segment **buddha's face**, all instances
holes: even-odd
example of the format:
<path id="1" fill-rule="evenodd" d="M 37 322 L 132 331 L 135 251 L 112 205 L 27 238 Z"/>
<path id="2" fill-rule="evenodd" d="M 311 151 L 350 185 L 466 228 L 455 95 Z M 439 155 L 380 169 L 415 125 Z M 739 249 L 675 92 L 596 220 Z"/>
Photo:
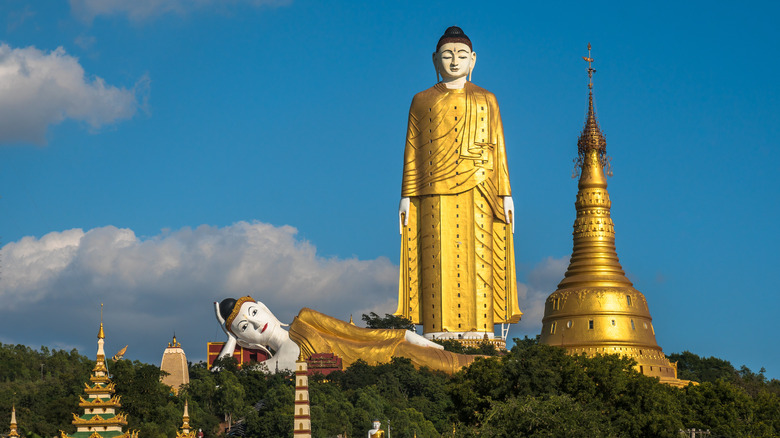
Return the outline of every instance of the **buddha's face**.
<path id="1" fill-rule="evenodd" d="M 461 43 L 445 43 L 433 55 L 434 64 L 441 75 L 445 80 L 453 80 L 468 76 L 476 61 L 476 53 L 471 50 L 468 45 Z"/>
<path id="2" fill-rule="evenodd" d="M 231 325 L 231 329 L 238 339 L 250 343 L 266 345 L 272 337 L 273 332 L 279 328 L 279 323 L 275 316 L 264 306 L 252 301 L 247 301 L 242 304 L 238 314 L 233 321 Z"/>
<path id="3" fill-rule="evenodd" d="M 374 421 L 373 424 L 373 428 L 374 430 L 378 430 L 380 428 L 381 424 L 379 421 Z"/>

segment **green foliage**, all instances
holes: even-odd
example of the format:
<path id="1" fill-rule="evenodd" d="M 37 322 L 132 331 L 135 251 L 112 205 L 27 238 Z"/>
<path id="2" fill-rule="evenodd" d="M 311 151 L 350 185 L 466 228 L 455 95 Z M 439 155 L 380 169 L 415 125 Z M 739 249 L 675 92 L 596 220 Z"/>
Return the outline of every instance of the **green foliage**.
<path id="1" fill-rule="evenodd" d="M 349 424 L 343 426 L 342 430 L 364 433 L 369 429 L 373 420 L 378 419 L 385 423 L 388 419 L 393 430 L 392 436 L 405 437 L 412 437 L 416 430 L 417 437 L 438 436 L 437 428 L 446 429 L 449 425 L 453 404 L 446 390 L 450 376 L 426 369 L 418 370 L 413 367 L 410 360 L 402 358 L 394 358 L 390 363 L 371 366 L 361 361 L 356 362 L 344 372 L 337 372 L 329 374 L 327 384 L 344 394 L 348 403 L 343 404 L 343 409 L 352 408 L 348 413 Z M 316 384 L 312 382 L 313 388 L 317 388 Z"/>
<path id="2" fill-rule="evenodd" d="M 183 386 L 180 391 L 180 397 L 189 400 L 190 425 L 196 430 L 201 428 L 207 436 L 213 436 L 212 431 L 217 431 L 219 423 L 221 419 L 217 413 L 216 394 L 217 391 L 216 374 L 209 371 L 203 363 L 192 365 L 191 363 L 189 368 L 190 380 L 189 384 Z"/>
<path id="3" fill-rule="evenodd" d="M 137 361 L 121 360 L 117 362 L 108 361 L 108 368 L 116 387 L 117 394 L 121 395 L 122 409 L 128 416 L 128 429 L 138 430 L 142 436 L 154 438 L 175 435 L 176 427 L 180 425 L 183 406 L 171 392 L 171 388 L 161 383 L 162 373 L 159 367 Z"/>
<path id="4" fill-rule="evenodd" d="M 724 379 L 728 381 L 735 381 L 737 376 L 737 372 L 730 362 L 714 357 L 704 358 L 688 351 L 683 351 L 682 353 L 676 354 L 670 354 L 666 357 L 672 362 L 677 362 L 678 372 L 678 378 L 686 380 L 690 380 L 698 382 L 714 382 L 719 379 Z"/>
<path id="5" fill-rule="evenodd" d="M 293 379 L 283 382 L 277 382 L 277 385 L 270 387 L 268 391 L 264 394 L 263 402 L 263 406 L 257 415 L 252 418 L 248 423 L 247 432 L 247 436 L 256 437 L 269 437 L 292 438 L 294 399 Z"/>
<path id="6" fill-rule="evenodd" d="M 268 437 L 292 437 L 293 405 L 293 380 L 290 373 L 266 374 L 263 367 L 246 367 L 239 369 L 233 358 L 227 358 L 216 363 L 221 369 L 217 372 L 208 371 L 203 363 L 190 366 L 190 383 L 183 388 L 181 396 L 190 399 L 190 422 L 194 429 L 201 428 L 207 437 L 217 436 L 225 431 L 219 429 L 219 424 L 234 424 L 242 420 L 246 426 L 247 436 Z"/>
<path id="7" fill-rule="evenodd" d="M 50 350 L 44 346 L 38 351 L 22 345 L 0 345 L 0 412 L 8 413 L 14 403 L 16 407 L 20 433 L 24 435 L 29 433 L 44 436 L 57 436 L 60 429 L 70 432 L 75 432 L 75 428 L 70 424 L 72 413 L 76 411 L 80 394 L 94 364 L 76 351 Z"/>
<path id="8" fill-rule="evenodd" d="M 462 429 L 456 436 L 469 437 L 473 436 L 488 437 L 571 437 L 582 436 L 605 437 L 614 436 L 605 424 L 600 421 L 600 412 L 586 407 L 567 395 L 553 395 L 549 396 L 537 397 L 528 396 L 520 398 L 511 397 L 506 401 L 494 403 L 488 411 L 484 414 L 479 427 Z"/>
<path id="9" fill-rule="evenodd" d="M 383 317 L 380 317 L 377 313 L 371 312 L 368 314 L 362 314 L 362 320 L 366 322 L 368 328 L 387 329 L 403 329 L 415 331 L 415 325 L 408 319 L 403 317 L 387 314 Z"/>
<path id="10" fill-rule="evenodd" d="M 343 371 L 309 378 L 313 437 L 363 436 L 375 418 L 391 426 L 392 437 L 528 437 L 595 436 L 677 437 L 679 428 L 709 429 L 714 436 L 780 436 L 780 383 L 744 367 L 737 370 L 724 360 L 700 357 L 688 352 L 674 355 L 682 377 L 699 378 L 703 383 L 680 388 L 671 387 L 635 372 L 633 360 L 611 355 L 593 357 L 569 356 L 560 348 L 539 344 L 534 339 L 515 340 L 514 349 L 500 356 L 478 358 L 471 366 L 452 376 L 426 369 L 415 369 L 408 359 L 396 358 L 389 363 L 372 366 L 359 361 Z M 267 374 L 262 367 L 238 368 L 233 358 L 220 361 L 220 372 L 208 371 L 203 363 L 190 365 L 190 383 L 183 387 L 178 397 L 160 382 L 161 372 L 157 366 L 124 360 L 108 365 L 132 429 L 138 429 L 144 437 L 173 437 L 181 422 L 184 400 L 188 400 L 192 428 L 203 430 L 206 437 L 222 436 L 221 424 L 243 422 L 248 437 L 292 437 L 294 406 L 294 379 L 290 373 Z M 77 404 L 94 363 L 76 352 L 33 350 L 25 346 L 0 345 L 0 412 L 8 412 L 15 402 L 22 435 L 52 437 L 61 429 L 72 433 L 71 413 L 80 411 Z"/>
<path id="11" fill-rule="evenodd" d="M 465 354 L 489 356 L 497 356 L 503 354 L 492 344 L 486 341 L 480 343 L 479 347 L 469 347 L 465 346 L 456 340 L 438 340 L 434 339 L 433 342 L 437 343 L 443 346 L 445 351 L 448 351 L 461 354 Z"/>
<path id="12" fill-rule="evenodd" d="M 702 385 L 685 387 L 682 402 L 683 420 L 687 427 L 710 429 L 714 436 L 746 436 L 767 437 L 780 435 L 780 382 L 776 379 L 768 380 L 764 375 L 764 368 L 757 373 L 744 366 L 737 370 L 727 361 L 712 357 L 705 358 L 684 350 L 684 353 L 668 355 L 669 359 L 677 362 L 679 378 L 702 382 Z"/>
<path id="13" fill-rule="evenodd" d="M 313 435 L 318 436 L 333 436 L 346 433 L 348 437 L 353 435 L 350 413 L 354 410 L 354 407 L 347 397 L 345 391 L 339 390 L 338 386 L 325 382 L 320 379 L 311 379 L 310 384 L 311 416 Z"/>

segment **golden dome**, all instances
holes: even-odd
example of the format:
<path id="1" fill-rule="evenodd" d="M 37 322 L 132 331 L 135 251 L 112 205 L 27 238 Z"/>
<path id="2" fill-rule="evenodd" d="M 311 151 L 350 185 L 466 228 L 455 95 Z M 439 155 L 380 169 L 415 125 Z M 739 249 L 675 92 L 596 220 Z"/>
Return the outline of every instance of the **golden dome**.
<path id="1" fill-rule="evenodd" d="M 610 214 L 611 206 L 604 169 L 608 164 L 605 139 L 600 129 L 594 110 L 592 88 L 590 84 L 588 112 L 584 128 L 579 138 L 577 166 L 581 169 L 575 206 L 577 212 L 573 227 L 573 251 L 568 268 L 556 291 L 546 299 L 540 343 L 564 347 L 571 354 L 618 354 L 634 358 L 637 362 L 637 370 L 647 375 L 658 377 L 667 383 L 680 384 L 676 377 L 676 364 L 670 363 L 656 342 L 652 321 L 646 299 L 626 277 L 616 253 L 614 227 Z M 585 60 L 592 62 L 590 56 Z"/>

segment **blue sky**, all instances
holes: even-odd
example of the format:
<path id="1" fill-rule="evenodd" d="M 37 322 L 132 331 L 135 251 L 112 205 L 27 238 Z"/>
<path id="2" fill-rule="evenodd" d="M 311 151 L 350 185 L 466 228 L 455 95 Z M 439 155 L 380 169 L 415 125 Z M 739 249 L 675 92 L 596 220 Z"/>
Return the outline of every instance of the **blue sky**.
<path id="1" fill-rule="evenodd" d="M 431 53 L 444 28 L 459 24 L 471 38 L 478 56 L 473 82 L 495 93 L 501 106 L 518 222 L 515 237 L 523 319 L 509 336 L 537 335 L 541 326 L 543 301 L 561 279 L 570 255 L 576 181 L 570 177 L 587 106 L 586 44 L 593 44 L 596 107 L 615 174 L 609 181 L 618 253 L 630 279 L 648 299 L 658 341 L 666 353 L 688 350 L 704 356 L 714 355 L 780 378 L 780 358 L 774 321 L 780 301 L 774 276 L 777 271 L 780 113 L 779 6 L 775 3 L 702 2 L 635 4 L 592 2 L 370 2 L 119 0 L 75 0 L 40 3 L 7 0 L 0 5 L 0 217 L 3 250 L 0 286 L 0 342 L 74 348 L 92 356 L 100 302 L 104 302 L 109 351 L 130 344 L 127 357 L 157 363 L 174 330 L 192 360 L 205 358 L 205 342 L 223 339 L 213 315 L 212 301 L 252 293 L 288 321 L 305 305 L 345 319 L 369 311 L 392 312 L 396 305 L 398 241 L 396 219 L 407 112 L 412 95 L 434 84 Z"/>

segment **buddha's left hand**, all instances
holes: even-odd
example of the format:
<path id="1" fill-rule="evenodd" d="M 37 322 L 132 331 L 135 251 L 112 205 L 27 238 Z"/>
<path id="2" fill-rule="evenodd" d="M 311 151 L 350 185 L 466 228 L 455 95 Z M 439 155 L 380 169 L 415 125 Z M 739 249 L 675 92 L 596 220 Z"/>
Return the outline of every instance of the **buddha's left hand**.
<path id="1" fill-rule="evenodd" d="M 512 233 L 514 233 L 515 220 L 515 209 L 512 197 L 508 196 L 503 198 L 504 211 L 506 224 L 507 223 L 511 224 Z"/>

